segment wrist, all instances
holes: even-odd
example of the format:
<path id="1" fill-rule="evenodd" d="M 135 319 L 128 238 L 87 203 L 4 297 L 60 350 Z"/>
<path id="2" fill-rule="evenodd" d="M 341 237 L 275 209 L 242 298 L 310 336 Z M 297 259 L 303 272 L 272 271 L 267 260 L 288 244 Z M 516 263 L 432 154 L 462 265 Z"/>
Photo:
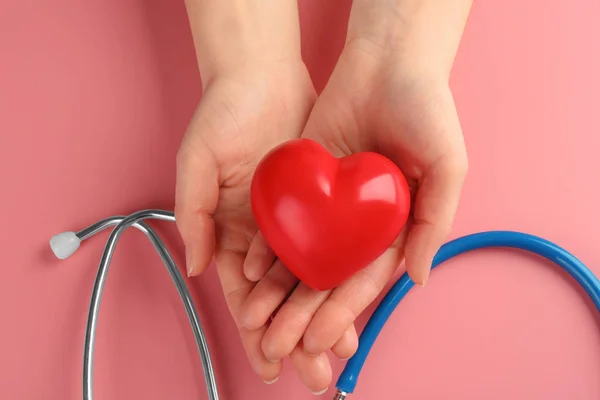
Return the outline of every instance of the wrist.
<path id="1" fill-rule="evenodd" d="M 300 37 L 297 4 L 295 0 L 281 0 L 273 2 L 265 2 L 258 0 L 185 0 L 196 53 L 198 66 L 203 83 L 214 79 L 217 75 L 226 74 L 230 71 L 248 65 L 268 65 L 274 63 L 301 60 Z"/>
<path id="2" fill-rule="evenodd" d="M 445 1 L 441 0 L 354 0 L 349 23 L 346 48 L 352 51 L 357 50 L 363 53 L 368 53 L 372 58 L 419 74 L 440 75 L 449 75 L 471 6 L 472 0 Z"/>

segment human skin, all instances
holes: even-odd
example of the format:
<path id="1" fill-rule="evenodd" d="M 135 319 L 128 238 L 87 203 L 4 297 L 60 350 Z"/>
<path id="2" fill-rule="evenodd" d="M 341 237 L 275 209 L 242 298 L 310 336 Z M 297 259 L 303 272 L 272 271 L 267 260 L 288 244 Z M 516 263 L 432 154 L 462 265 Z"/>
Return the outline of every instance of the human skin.
<path id="1" fill-rule="evenodd" d="M 353 0 L 345 46 L 325 90 L 318 98 L 301 57 L 297 3 L 291 0 L 186 0 L 204 92 L 177 155 L 176 222 L 185 244 L 188 275 L 197 276 L 214 260 L 230 311 L 240 332 L 241 339 L 253 369 L 266 382 L 273 383 L 281 374 L 282 359 L 289 356 L 302 381 L 314 393 L 323 393 L 331 383 L 332 374 L 327 351 L 344 360 L 354 354 L 358 344 L 354 320 L 374 300 L 404 260 L 410 277 L 418 284 L 425 286 L 433 256 L 449 235 L 467 168 L 467 158 L 460 125 L 449 85 L 450 72 L 471 5 L 471 0 Z M 411 184 L 414 205 L 409 223 L 396 242 L 376 261 L 332 291 L 315 291 L 302 284 L 278 261 L 257 228 L 250 207 L 250 183 L 256 165 L 267 152 L 280 143 L 302 136 L 320 142 L 337 157 L 361 151 L 377 151 L 397 163 Z"/>

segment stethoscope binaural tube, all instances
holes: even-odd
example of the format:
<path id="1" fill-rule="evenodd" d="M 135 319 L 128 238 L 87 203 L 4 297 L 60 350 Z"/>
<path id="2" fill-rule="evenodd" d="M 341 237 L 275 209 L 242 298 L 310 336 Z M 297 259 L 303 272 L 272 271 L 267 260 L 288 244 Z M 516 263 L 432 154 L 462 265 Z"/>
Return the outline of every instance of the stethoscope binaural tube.
<path id="1" fill-rule="evenodd" d="M 83 400 L 93 400 L 93 374 L 94 346 L 99 309 L 103 290 L 112 256 L 121 235 L 126 229 L 132 226 L 143 232 L 151 242 L 165 265 L 173 281 L 182 300 L 192 328 L 201 359 L 209 400 L 219 400 L 218 389 L 207 341 L 196 310 L 185 282 L 167 248 L 155 231 L 142 221 L 146 219 L 156 219 L 175 222 L 174 212 L 159 210 L 143 210 L 126 217 L 116 216 L 105 219 L 89 226 L 78 232 L 64 232 L 53 237 L 50 241 L 50 246 L 57 257 L 61 259 L 67 258 L 79 248 L 80 242 L 111 226 L 115 226 L 106 244 L 100 263 L 91 298 L 85 337 L 83 368 Z"/>
<path id="2" fill-rule="evenodd" d="M 566 271 L 584 288 L 596 307 L 600 312 L 600 281 L 589 268 L 568 251 L 549 241 L 539 237 L 525 233 L 509 231 L 491 231 L 468 235 L 454 240 L 443 245 L 433 259 L 432 269 L 455 256 L 478 249 L 495 247 L 512 248 L 528 251 L 541 256 L 555 263 Z M 406 273 L 392 287 L 378 306 L 366 325 L 360 336 L 358 349 L 354 356 L 349 359 L 336 384 L 337 390 L 334 400 L 343 400 L 355 390 L 358 378 L 370 351 L 383 327 L 400 302 L 414 285 Z"/>

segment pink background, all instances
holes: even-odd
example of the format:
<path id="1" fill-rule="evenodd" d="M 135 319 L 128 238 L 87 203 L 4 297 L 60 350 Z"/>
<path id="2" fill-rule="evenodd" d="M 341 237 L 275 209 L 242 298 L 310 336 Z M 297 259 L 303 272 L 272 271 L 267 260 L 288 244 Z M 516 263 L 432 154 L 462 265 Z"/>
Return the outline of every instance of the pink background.
<path id="1" fill-rule="evenodd" d="M 72 260 L 57 262 L 46 246 L 51 234 L 81 227 L 105 216 L 150 207 L 173 208 L 175 153 L 189 118 L 201 95 L 185 11 L 181 1 L 5 1 L 0 2 L 0 182 L 1 204 L 0 355 L 0 398 L 9 400 L 64 400 L 80 398 L 83 336 L 90 292 L 104 240 L 89 241 Z M 596 0 L 506 0 L 475 2 L 452 81 L 467 140 L 471 167 L 453 236 L 486 229 L 516 229 L 542 235 L 567 247 L 600 274 L 600 192 L 598 188 L 600 132 L 600 3 Z M 600 391 L 600 320 L 587 298 L 565 274 L 535 258 L 513 252 L 489 251 L 462 257 L 435 272 L 426 290 L 418 290 L 407 297 L 376 345 L 362 375 L 355 398 L 456 399 L 599 399 Z M 164 268 L 141 234 L 127 233 L 116 255 L 104 297 L 97 343 L 96 399 L 206 399 L 201 370 L 184 312 Z M 289 366 L 278 383 L 267 387 L 250 371 L 213 270 L 192 283 L 202 318 L 207 327 L 224 400 L 260 398 L 312 399 Z M 322 89 L 342 44 L 350 1 L 301 0 L 304 55 L 318 87 Z M 182 249 L 173 226 L 159 226 L 181 263 Z M 335 362 L 336 377 L 342 365 Z"/>

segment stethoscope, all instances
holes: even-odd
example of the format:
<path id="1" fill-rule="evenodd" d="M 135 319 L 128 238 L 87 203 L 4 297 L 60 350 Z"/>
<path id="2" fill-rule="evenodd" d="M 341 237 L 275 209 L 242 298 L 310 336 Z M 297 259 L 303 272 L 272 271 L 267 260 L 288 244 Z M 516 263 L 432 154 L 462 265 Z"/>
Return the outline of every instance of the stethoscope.
<path id="1" fill-rule="evenodd" d="M 142 221 L 149 219 L 154 219 L 175 222 L 174 212 L 159 210 L 143 210 L 127 216 L 116 216 L 105 219 L 76 232 L 65 232 L 52 237 L 50 245 L 55 255 L 61 259 L 69 258 L 79 247 L 81 242 L 109 227 L 114 226 L 106 245 L 100 262 L 91 298 L 85 337 L 83 367 L 83 400 L 93 400 L 93 373 L 94 345 L 99 309 L 103 290 L 112 256 L 121 235 L 126 229 L 133 226 L 144 233 L 149 239 L 165 265 L 175 285 L 183 303 L 192 328 L 201 359 L 209 400 L 219 400 L 219 394 L 207 341 L 196 310 L 184 280 L 168 250 L 156 232 Z M 525 233 L 510 231 L 490 231 L 468 235 L 449 242 L 442 246 L 432 261 L 432 269 L 454 257 L 473 250 L 495 247 L 520 249 L 539 255 L 555 263 L 569 273 L 584 289 L 600 312 L 600 280 L 580 261 L 565 249 L 545 239 Z M 399 303 L 414 285 L 408 275 L 404 273 L 387 293 L 370 318 L 360 336 L 358 350 L 348 361 L 336 384 L 337 391 L 334 400 L 344 400 L 355 390 L 358 378 L 370 351 L 383 327 Z"/>

